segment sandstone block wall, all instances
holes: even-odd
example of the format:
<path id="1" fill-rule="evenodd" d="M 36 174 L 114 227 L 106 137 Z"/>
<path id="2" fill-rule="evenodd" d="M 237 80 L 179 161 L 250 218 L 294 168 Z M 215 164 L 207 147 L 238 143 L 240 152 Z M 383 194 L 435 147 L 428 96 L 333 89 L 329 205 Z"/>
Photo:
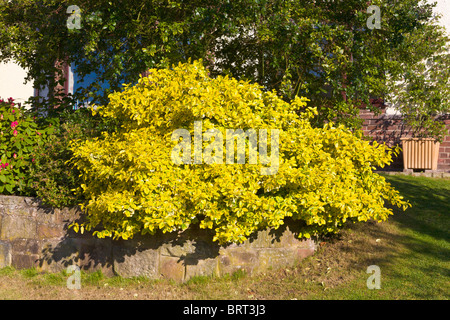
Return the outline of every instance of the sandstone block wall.
<path id="1" fill-rule="evenodd" d="M 11 266 L 19 269 L 34 267 L 42 271 L 58 272 L 74 264 L 85 270 L 94 271 L 100 269 L 106 275 L 118 274 L 124 277 L 143 276 L 154 279 L 167 278 L 183 281 L 197 275 L 212 275 L 219 276 L 242 269 L 250 273 L 257 273 L 268 269 L 289 266 L 314 253 L 316 244 L 311 240 L 302 241 L 296 238 L 296 224 L 292 223 L 280 229 L 259 231 L 243 244 L 238 245 L 220 246 L 212 242 L 212 234 L 206 230 L 191 229 L 182 233 L 162 234 L 136 237 L 131 240 L 98 239 L 89 234 L 78 234 L 67 228 L 70 223 L 82 219 L 82 212 L 76 208 L 56 209 L 44 206 L 38 199 L 26 197 L 6 196 L 0 195 L 0 267 Z"/>

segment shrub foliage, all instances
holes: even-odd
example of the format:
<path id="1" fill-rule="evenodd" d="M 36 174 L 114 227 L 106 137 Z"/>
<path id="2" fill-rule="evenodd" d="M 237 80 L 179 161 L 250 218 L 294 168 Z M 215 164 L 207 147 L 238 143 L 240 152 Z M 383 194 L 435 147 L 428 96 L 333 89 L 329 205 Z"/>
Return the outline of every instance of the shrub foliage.
<path id="1" fill-rule="evenodd" d="M 45 123 L 51 124 L 54 129 L 52 134 L 47 137 L 34 154 L 34 165 L 31 169 L 31 176 L 33 180 L 33 189 L 38 197 L 45 203 L 54 207 L 59 207 L 74 206 L 84 199 L 83 194 L 74 192 L 81 182 L 80 173 L 74 166 L 67 163 L 73 155 L 72 151 L 69 148 L 70 141 L 76 139 L 85 139 L 91 137 L 99 136 L 102 130 L 108 130 L 115 127 L 113 123 L 104 123 L 102 118 L 92 116 L 91 111 L 83 108 L 72 112 L 64 111 L 59 113 L 57 117 L 49 117 L 41 120 Z"/>
<path id="2" fill-rule="evenodd" d="M 336 232 L 345 221 L 385 220 L 393 211 L 385 206 L 386 202 L 406 209 L 408 205 L 383 177 L 373 172 L 374 166 L 382 167 L 392 161 L 393 150 L 384 145 L 371 144 L 341 125 L 327 124 L 321 128 L 313 128 L 309 121 L 316 111 L 306 106 L 307 99 L 297 97 L 291 104 L 281 100 L 275 92 L 263 92 L 259 85 L 224 77 L 210 78 L 200 60 L 193 63 L 180 64 L 169 69 L 152 69 L 149 76 L 141 78 L 135 86 L 126 85 L 124 90 L 110 95 L 110 104 L 96 109 L 103 117 L 112 118 L 122 124 L 118 131 L 83 141 L 74 141 L 71 147 L 74 156 L 71 160 L 80 172 L 83 180 L 81 188 L 88 200 L 82 205 L 86 210 L 86 221 L 83 225 L 73 224 L 74 229 L 82 231 L 99 227 L 94 233 L 99 237 L 130 238 L 139 233 L 169 232 L 186 229 L 192 224 L 199 224 L 201 228 L 214 230 L 214 240 L 220 243 L 241 242 L 256 230 L 269 227 L 278 228 L 287 216 L 305 223 L 303 237 L 324 233 Z M 249 164 L 247 155 L 245 164 L 213 164 L 175 164 L 170 156 L 177 142 L 172 140 L 173 131 L 181 128 L 188 129 L 193 138 L 194 121 L 202 121 L 202 132 L 212 129 L 254 129 L 279 130 L 279 166 L 276 174 L 262 175 L 260 169 L 266 166 L 259 157 L 257 164 Z M 209 146 L 208 141 L 203 141 L 203 150 Z"/>

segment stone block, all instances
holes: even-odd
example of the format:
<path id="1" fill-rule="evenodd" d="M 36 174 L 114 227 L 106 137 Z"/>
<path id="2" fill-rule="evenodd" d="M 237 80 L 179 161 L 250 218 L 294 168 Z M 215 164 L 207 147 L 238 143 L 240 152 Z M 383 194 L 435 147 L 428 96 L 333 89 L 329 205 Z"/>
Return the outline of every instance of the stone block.
<path id="1" fill-rule="evenodd" d="M 220 248 L 216 243 L 212 243 L 212 241 L 208 241 L 201 239 L 191 240 L 193 239 L 185 239 L 178 241 L 162 242 L 160 245 L 160 254 L 163 256 L 179 257 L 183 259 L 195 259 L 193 260 L 213 258 L 217 256 Z"/>
<path id="2" fill-rule="evenodd" d="M 78 254 L 78 250 L 77 246 L 72 239 L 66 239 L 62 240 L 44 240 L 40 242 L 40 246 L 38 264 L 38 268 L 41 270 L 51 272 L 59 272 L 65 269 L 71 265 L 77 265 Z"/>
<path id="3" fill-rule="evenodd" d="M 112 261 L 112 249 L 110 241 L 103 239 L 98 239 L 92 238 L 88 239 L 82 238 L 67 238 L 60 240 L 48 240 L 42 241 L 39 254 L 39 268 L 46 271 L 57 272 L 63 270 L 72 265 L 76 265 L 82 269 L 91 271 L 100 270 L 106 275 L 110 276 L 114 275 Z"/>
<path id="4" fill-rule="evenodd" d="M 273 268 L 281 268 L 287 266 L 291 266 L 308 256 L 314 254 L 315 250 L 315 246 L 313 240 L 299 240 L 293 234 L 288 232 L 279 238 L 279 242 L 273 243 L 265 247 L 230 246 L 221 250 L 219 259 L 219 275 L 230 274 L 238 270 L 242 269 L 249 273 L 256 273 Z"/>
<path id="5" fill-rule="evenodd" d="M 113 244 L 112 251 L 112 260 L 114 272 L 119 275 L 125 278 L 131 277 L 144 276 L 153 279 L 159 278 L 159 254 L 157 250 L 153 249 L 149 249 L 137 250 L 127 245 L 121 245 Z"/>
<path id="6" fill-rule="evenodd" d="M 264 271 L 271 269 L 276 269 L 293 265 L 300 260 L 297 256 L 297 248 L 293 247 L 287 247 L 285 248 L 266 248 L 258 249 L 258 262 L 252 272 L 256 273 Z"/>
<path id="7" fill-rule="evenodd" d="M 83 216 L 81 209 L 78 207 L 73 207 L 69 208 L 63 208 L 56 211 L 55 212 L 57 215 L 58 223 L 63 224 L 69 224 L 73 222 L 74 221 L 81 219 Z"/>
<path id="8" fill-rule="evenodd" d="M 38 266 L 39 255 L 14 253 L 13 255 L 12 253 L 12 260 L 11 264 L 14 268 L 19 269 L 24 269 L 36 267 Z"/>
<path id="9" fill-rule="evenodd" d="M 25 197 L 12 196 L 8 196 L 0 195 L 0 214 L 7 215 L 12 215 L 23 216 L 34 217 L 34 212 L 30 208 L 24 201 Z"/>
<path id="10" fill-rule="evenodd" d="M 159 272 L 161 277 L 175 280 L 176 281 L 184 281 L 185 277 L 185 264 L 183 260 L 178 257 L 164 256 L 160 256 L 160 260 L 159 264 L 160 264 Z"/>
<path id="11" fill-rule="evenodd" d="M 15 196 L 5 195 L 0 195 L 0 206 L 11 206 L 13 207 L 18 206 L 22 206 L 24 202 L 24 197 Z"/>
<path id="12" fill-rule="evenodd" d="M 106 275 L 113 275 L 112 250 L 112 245 L 110 239 L 101 239 L 90 237 L 92 238 L 82 238 L 72 239 L 76 244 L 77 252 L 78 256 L 75 260 L 77 264 L 81 269 L 95 271 L 100 270 Z"/>
<path id="13" fill-rule="evenodd" d="M 64 228 L 60 225 L 39 224 L 37 226 L 37 237 L 40 239 L 55 239 L 62 238 L 64 235 Z"/>
<path id="14" fill-rule="evenodd" d="M 11 216 L 3 216 L 2 221 L 2 227 L 0 231 L 0 240 L 28 239 L 36 239 L 37 234 L 36 231 L 36 222 L 32 219 L 27 217 L 19 216 Z"/>
<path id="15" fill-rule="evenodd" d="M 227 274 L 231 274 L 239 270 L 244 270 L 249 273 L 252 273 L 259 260 L 259 254 L 258 249 L 241 247 L 237 247 L 233 248 L 220 249 L 219 268 L 220 276 Z"/>
<path id="16" fill-rule="evenodd" d="M 11 246 L 8 242 L 2 241 L 0 241 L 0 268 L 3 268 L 11 265 Z"/>
<path id="17" fill-rule="evenodd" d="M 261 230 L 257 232 L 250 236 L 248 240 L 239 245 L 234 244 L 229 247 L 265 248 L 282 248 L 294 246 L 310 246 L 302 240 L 298 239 L 298 229 L 300 229 L 300 222 L 296 221 L 288 221 L 286 224 L 281 226 L 277 230 L 271 229 Z"/>
<path id="18" fill-rule="evenodd" d="M 36 221 L 39 223 L 46 224 L 59 224 L 57 212 L 60 209 L 52 209 L 40 207 L 36 207 L 34 206 L 29 208 L 31 209 L 29 210 L 33 211 L 33 215 L 36 217 Z"/>
<path id="19" fill-rule="evenodd" d="M 245 241 L 241 244 L 232 244 L 227 247 L 228 248 L 238 248 L 242 247 L 249 248 L 262 248 L 270 246 L 274 238 L 273 236 L 269 234 L 269 230 L 261 230 L 254 233 Z"/>
<path id="20" fill-rule="evenodd" d="M 26 216 L 31 217 L 33 216 L 33 212 L 27 208 L 26 207 L 6 205 L 0 205 L 0 215 L 9 216 L 9 215 L 22 216 Z"/>
<path id="21" fill-rule="evenodd" d="M 184 256 L 188 254 L 193 254 L 195 251 L 195 244 L 191 241 L 185 241 L 184 243 L 180 244 L 174 244 L 170 242 L 168 243 L 163 243 L 160 248 L 160 254 L 164 256 L 179 257 Z"/>
<path id="22" fill-rule="evenodd" d="M 40 207 L 45 206 L 39 198 L 29 197 L 23 197 L 22 200 L 22 202 L 26 204 L 29 207 Z"/>
<path id="23" fill-rule="evenodd" d="M 220 276 L 219 263 L 219 258 L 199 259 L 185 259 L 185 275 L 184 279 L 185 281 L 195 276 Z"/>
<path id="24" fill-rule="evenodd" d="M 32 239 L 17 239 L 12 241 L 11 242 L 11 249 L 13 253 L 17 253 L 28 254 L 28 255 L 32 254 L 36 255 L 40 253 L 40 246 L 38 240 Z"/>
<path id="25" fill-rule="evenodd" d="M 315 250 L 314 242 L 311 239 L 311 243 L 312 245 L 308 247 L 297 247 L 296 250 L 296 254 L 295 256 L 297 261 L 301 261 L 301 260 L 314 254 Z"/>

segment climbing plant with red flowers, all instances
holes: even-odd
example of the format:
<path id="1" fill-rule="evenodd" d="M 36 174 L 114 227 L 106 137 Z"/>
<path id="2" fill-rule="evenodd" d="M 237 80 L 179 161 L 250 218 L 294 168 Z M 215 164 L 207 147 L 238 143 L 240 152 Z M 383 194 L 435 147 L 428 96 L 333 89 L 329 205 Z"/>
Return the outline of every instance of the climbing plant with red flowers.
<path id="1" fill-rule="evenodd" d="M 36 147 L 42 144 L 47 135 L 51 132 L 52 128 L 40 128 L 32 115 L 23 107 L 14 103 L 14 99 L 10 98 L 6 100 L 0 98 L 0 194 L 9 194 L 24 195 L 30 192 L 31 182 L 30 173 L 30 169 L 34 161 L 33 156 Z"/>

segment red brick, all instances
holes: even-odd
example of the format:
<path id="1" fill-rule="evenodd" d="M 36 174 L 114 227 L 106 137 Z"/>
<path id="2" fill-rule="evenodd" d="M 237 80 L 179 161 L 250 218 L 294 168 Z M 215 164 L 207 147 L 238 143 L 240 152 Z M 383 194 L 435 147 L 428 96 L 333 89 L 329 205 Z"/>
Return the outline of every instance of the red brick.
<path id="1" fill-rule="evenodd" d="M 376 124 L 377 120 L 371 119 L 370 120 L 366 120 L 367 125 L 371 125 Z"/>

